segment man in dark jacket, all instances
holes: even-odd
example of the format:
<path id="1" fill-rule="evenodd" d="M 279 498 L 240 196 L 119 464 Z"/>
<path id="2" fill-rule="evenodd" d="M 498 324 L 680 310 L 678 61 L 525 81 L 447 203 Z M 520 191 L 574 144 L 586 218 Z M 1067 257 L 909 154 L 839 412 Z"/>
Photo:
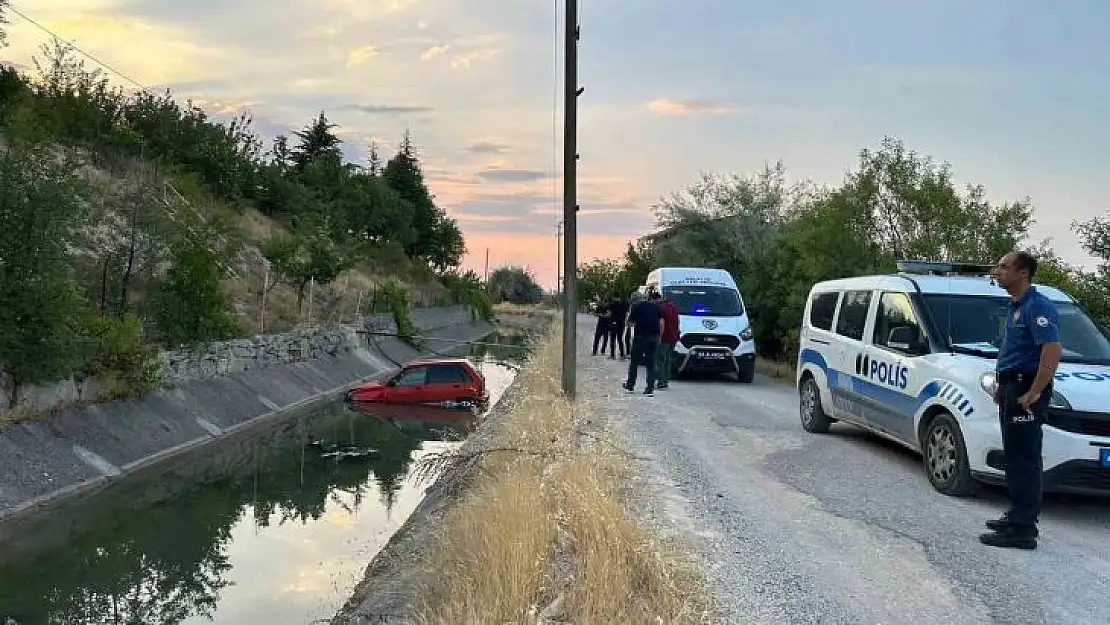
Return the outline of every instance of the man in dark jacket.
<path id="1" fill-rule="evenodd" d="M 610 306 L 608 302 L 597 302 L 594 313 L 597 317 L 597 321 L 593 343 L 593 348 L 592 355 L 598 355 L 599 343 L 601 348 L 601 354 L 605 352 L 610 339 L 611 329 Z"/>
<path id="2" fill-rule="evenodd" d="M 634 391 L 639 365 L 645 365 L 647 377 L 644 395 L 653 395 L 656 379 L 656 369 L 655 362 L 660 336 L 664 328 L 664 323 L 659 306 L 660 297 L 658 293 L 653 291 L 648 299 L 640 301 L 633 305 L 628 318 L 629 323 L 634 329 L 631 347 L 627 381 L 621 386 L 629 392 Z"/>
<path id="3" fill-rule="evenodd" d="M 625 326 L 626 318 L 629 310 L 627 304 L 619 297 L 613 296 L 609 306 L 610 314 L 610 359 L 615 359 L 618 347 L 621 359 L 625 358 L 626 350 L 626 346 L 624 342 Z"/>
<path id="4" fill-rule="evenodd" d="M 664 327 L 661 336 L 656 361 L 656 376 L 658 381 L 656 388 L 663 389 L 668 388 L 671 371 L 671 358 L 674 348 L 680 337 L 679 332 L 679 315 L 677 307 L 669 298 L 663 297 L 660 303 L 660 308 L 664 323 Z"/>

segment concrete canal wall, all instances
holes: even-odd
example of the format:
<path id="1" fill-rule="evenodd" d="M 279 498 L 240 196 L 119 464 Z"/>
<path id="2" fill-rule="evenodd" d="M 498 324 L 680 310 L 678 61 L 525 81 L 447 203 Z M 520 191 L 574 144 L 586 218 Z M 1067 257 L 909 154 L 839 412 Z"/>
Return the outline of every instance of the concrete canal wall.
<path id="1" fill-rule="evenodd" d="M 162 364 L 168 385 L 139 399 L 77 406 L 59 411 L 49 417 L 24 421 L 0 430 L 0 523 L 26 517 L 46 507 L 92 493 L 119 480 L 137 476 L 167 460 L 216 442 L 247 435 L 284 418 L 312 411 L 340 399 L 349 387 L 363 381 L 383 377 L 397 370 L 396 364 L 418 357 L 466 350 L 463 342 L 477 340 L 494 331 L 492 323 L 473 320 L 466 307 L 414 310 L 412 320 L 426 340 L 419 351 L 395 338 L 357 333 L 361 329 L 390 334 L 396 330 L 387 314 L 366 318 L 363 329 L 350 326 L 228 341 L 196 350 L 164 353 Z M 56 390 L 43 401 L 56 401 L 58 394 L 80 393 L 83 382 L 72 391 Z"/>

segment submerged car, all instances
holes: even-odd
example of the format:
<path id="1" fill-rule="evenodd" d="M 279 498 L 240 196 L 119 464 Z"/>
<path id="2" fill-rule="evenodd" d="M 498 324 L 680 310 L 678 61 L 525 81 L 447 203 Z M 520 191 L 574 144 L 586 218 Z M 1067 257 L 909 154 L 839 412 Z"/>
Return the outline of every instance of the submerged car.
<path id="1" fill-rule="evenodd" d="M 399 371 L 385 380 L 368 382 L 355 387 L 347 393 L 345 400 L 349 403 L 369 403 L 403 405 L 419 405 L 446 408 L 459 408 L 476 407 L 483 410 L 488 404 L 489 398 L 485 377 L 469 360 L 458 358 L 441 358 L 416 360 L 404 364 Z"/>

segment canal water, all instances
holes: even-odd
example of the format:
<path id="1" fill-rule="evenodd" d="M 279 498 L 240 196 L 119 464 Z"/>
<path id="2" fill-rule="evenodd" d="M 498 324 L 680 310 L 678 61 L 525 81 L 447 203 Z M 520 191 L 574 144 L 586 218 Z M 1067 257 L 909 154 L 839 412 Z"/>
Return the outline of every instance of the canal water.
<path id="1" fill-rule="evenodd" d="M 413 467 L 423 456 L 456 447 L 485 417 L 465 411 L 436 408 L 390 408 L 368 412 L 335 405 L 318 413 L 289 421 L 246 441 L 204 451 L 202 457 L 183 460 L 142 482 L 114 488 L 69 509 L 54 511 L 0 543 L 0 625 L 184 624 L 297 625 L 327 622 L 345 602 L 371 560 L 418 505 L 429 482 L 414 480 Z M 513 379 L 524 349 L 474 346 L 468 356 L 485 374 L 493 406 Z M 519 345 L 524 337 L 493 335 L 484 341 Z"/>

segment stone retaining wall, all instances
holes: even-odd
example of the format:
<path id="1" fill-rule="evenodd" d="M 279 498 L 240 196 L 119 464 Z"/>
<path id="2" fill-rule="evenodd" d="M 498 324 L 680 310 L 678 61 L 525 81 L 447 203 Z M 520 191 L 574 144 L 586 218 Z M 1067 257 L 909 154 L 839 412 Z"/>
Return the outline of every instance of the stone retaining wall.
<path id="1" fill-rule="evenodd" d="M 331 357 L 347 352 L 360 344 L 359 329 L 382 333 L 397 333 L 396 325 L 391 314 L 377 314 L 363 318 L 363 329 L 356 325 L 299 329 L 288 333 L 263 335 L 214 343 L 196 348 L 167 351 L 160 355 L 162 375 L 166 385 L 171 387 L 183 382 Z M 101 379 L 78 376 L 54 384 L 30 386 L 21 390 L 16 410 L 20 413 L 36 414 L 104 400 L 111 389 Z M 474 320 L 466 306 L 449 307 L 417 309 L 410 312 L 413 322 L 423 335 L 449 328 L 464 325 Z M 11 411 L 7 395 L 0 392 L 0 412 Z M 0 373 L 0 384 L 7 384 Z"/>

